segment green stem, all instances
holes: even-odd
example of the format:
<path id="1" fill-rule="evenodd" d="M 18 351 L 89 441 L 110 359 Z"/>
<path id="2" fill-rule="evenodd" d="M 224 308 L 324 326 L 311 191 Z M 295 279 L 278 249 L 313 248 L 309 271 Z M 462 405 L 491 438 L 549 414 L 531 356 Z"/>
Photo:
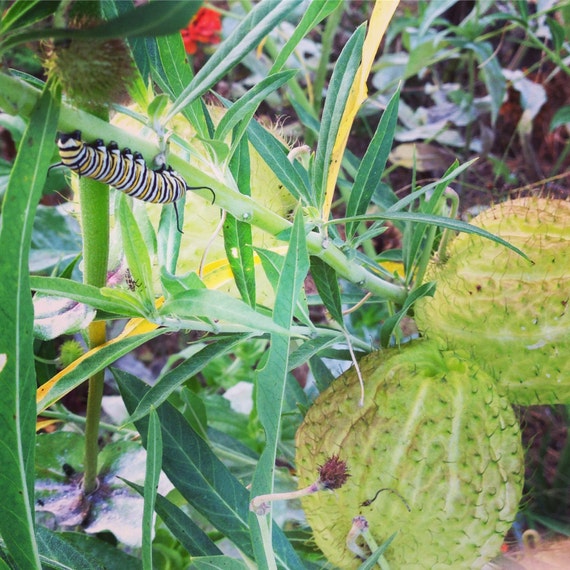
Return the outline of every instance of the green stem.
<path id="1" fill-rule="evenodd" d="M 79 197 L 83 233 L 84 283 L 98 287 L 103 287 L 106 283 L 108 253 L 109 249 L 109 191 L 108 186 L 87 178 L 80 178 Z M 83 491 L 87 494 L 93 492 L 97 487 L 97 462 L 99 450 L 98 442 L 104 381 L 104 369 L 89 378 L 86 417 L 84 467 Z M 95 321 L 89 325 L 87 332 L 89 347 L 93 348 L 102 344 L 106 341 L 105 321 Z"/>
<path id="2" fill-rule="evenodd" d="M 66 423 L 72 422 L 81 425 L 86 425 L 86 417 L 75 414 L 62 407 L 55 411 L 53 409 L 41 411 L 41 417 L 44 418 L 59 420 Z M 110 432 L 115 432 L 123 434 L 124 436 L 135 437 L 138 432 L 112 424 L 104 422 L 100 422 L 100 427 Z M 235 457 L 232 454 L 231 457 Z"/>
<path id="3" fill-rule="evenodd" d="M 267 516 L 256 515 L 257 520 L 260 528 L 263 544 L 265 555 L 265 560 L 260 562 L 265 563 L 264 567 L 268 570 L 277 570 L 277 567 L 273 550 L 272 545 L 271 535 L 269 521 Z"/>
<path id="4" fill-rule="evenodd" d="M 291 223 L 272 211 L 262 206 L 247 196 L 240 194 L 219 180 L 210 176 L 181 158 L 172 154 L 169 158 L 169 164 L 183 176 L 197 186 L 207 186 L 214 187 L 216 194 L 216 204 L 240 220 L 245 221 L 275 236 L 291 228 Z M 385 281 L 364 268 L 356 261 L 350 259 L 335 245 L 324 240 L 319 233 L 311 232 L 307 236 L 309 253 L 320 257 L 336 271 L 339 276 L 376 295 L 399 304 L 403 303 L 407 296 L 407 288 Z M 160 151 L 157 145 L 145 138 L 123 130 L 87 113 L 66 105 L 62 105 L 58 127 L 66 133 L 78 129 L 83 130 L 85 140 L 99 139 L 116 141 L 120 147 L 135 148 L 145 156 L 156 156 Z M 0 73 L 0 107 L 8 112 L 26 117 L 31 113 L 40 92 L 35 88 L 16 78 Z M 211 193 L 207 190 L 194 192 L 211 202 Z"/>

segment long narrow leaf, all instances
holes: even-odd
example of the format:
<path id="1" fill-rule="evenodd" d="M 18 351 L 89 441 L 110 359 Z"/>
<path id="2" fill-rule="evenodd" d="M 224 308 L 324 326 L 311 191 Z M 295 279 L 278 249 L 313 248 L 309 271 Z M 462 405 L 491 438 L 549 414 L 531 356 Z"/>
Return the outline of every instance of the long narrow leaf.
<path id="1" fill-rule="evenodd" d="M 259 418 L 265 431 L 266 443 L 254 475 L 252 490 L 253 495 L 272 492 L 274 483 L 274 467 L 280 436 L 281 421 L 288 370 L 289 348 L 289 339 L 281 334 L 273 334 L 267 363 L 257 376 L 257 407 Z M 309 262 L 302 213 L 298 210 L 294 222 L 288 252 L 286 256 L 278 286 L 273 316 L 275 323 L 283 328 L 290 327 L 294 312 L 304 281 L 309 269 Z M 265 552 L 259 528 L 252 512 L 250 517 L 252 529 L 255 533 L 253 542 L 258 564 L 265 560 Z"/>
<path id="2" fill-rule="evenodd" d="M 293 8 L 298 5 L 298 0 L 262 0 L 252 10 L 228 38 L 218 46 L 215 53 L 200 70 L 175 103 L 166 118 L 166 122 L 203 94 L 224 76 L 271 31 L 284 19 L 289 15 Z"/>
<path id="3" fill-rule="evenodd" d="M 391 148 L 398 117 L 399 88 L 390 100 L 385 110 L 375 133 L 361 162 L 347 204 L 346 213 L 347 217 L 364 214 L 376 189 L 380 186 L 383 173 Z M 352 239 L 358 225 L 349 222 L 346 227 L 347 240 Z"/>
<path id="4" fill-rule="evenodd" d="M 398 211 L 406 209 L 422 196 L 438 186 L 450 182 L 471 166 L 477 159 L 474 159 L 460 165 L 458 163 L 454 163 L 441 178 L 434 182 L 422 187 L 421 189 L 415 191 L 401 199 L 388 208 L 386 212 Z"/>
<path id="5" fill-rule="evenodd" d="M 365 33 L 365 26 L 361 25 L 354 33 L 344 47 L 337 61 L 328 89 L 321 121 L 321 128 L 314 166 L 314 181 L 317 207 L 322 208 L 324 200 L 327 184 L 328 171 L 334 147 L 347 102 L 360 64 Z"/>
<path id="6" fill-rule="evenodd" d="M 179 387 L 190 378 L 198 373 L 208 364 L 233 350 L 248 337 L 243 335 L 234 335 L 227 338 L 220 338 L 215 342 L 209 344 L 181 364 L 158 379 L 154 386 L 149 390 L 139 402 L 134 412 L 128 422 L 136 422 L 148 414 L 152 407 L 158 407 Z"/>
<path id="7" fill-rule="evenodd" d="M 192 560 L 192 570 L 248 570 L 249 567 L 243 561 L 226 556 L 216 556 L 212 557 L 197 557 Z"/>
<path id="8" fill-rule="evenodd" d="M 39 414 L 48 407 L 56 402 L 95 373 L 110 365 L 122 356 L 151 339 L 165 333 L 168 329 L 157 329 L 148 332 L 129 337 L 116 341 L 111 341 L 101 347 L 92 350 L 87 357 L 82 357 L 62 371 L 37 390 L 37 410 Z"/>
<path id="9" fill-rule="evenodd" d="M 330 266 L 326 264 L 318 257 L 312 255 L 311 260 L 311 274 L 314 280 L 317 290 L 325 306 L 330 313 L 332 317 L 338 324 L 342 325 L 343 321 L 340 290 L 338 283 L 338 278 L 336 272 Z"/>
<path id="10" fill-rule="evenodd" d="M 256 248 L 255 250 L 261 261 L 265 273 L 276 294 L 280 277 L 283 271 L 284 259 L 280 254 L 274 251 L 260 248 Z M 308 327 L 312 329 L 314 328 L 309 312 L 309 308 L 305 296 L 299 296 L 297 302 L 295 313 L 295 318 Z"/>
<path id="11" fill-rule="evenodd" d="M 179 318 L 205 317 L 218 320 L 223 323 L 234 324 L 241 327 L 244 331 L 249 330 L 264 332 L 276 332 L 282 334 L 287 334 L 288 330 L 280 327 L 268 317 L 257 312 L 242 301 L 220 291 L 204 289 L 196 289 L 182 292 L 166 301 L 160 310 L 161 314 L 166 316 L 173 314 Z"/>
<path id="12" fill-rule="evenodd" d="M 154 69 L 154 75 L 161 87 L 169 93 L 172 99 L 177 99 L 193 79 L 194 74 L 189 64 L 180 34 L 157 38 L 156 43 L 160 60 L 160 69 Z M 201 102 L 197 100 L 191 104 L 184 107 L 180 110 L 201 137 L 205 137 L 209 134 Z"/>
<path id="13" fill-rule="evenodd" d="M 361 216 L 336 220 L 337 222 L 348 221 L 361 221 L 380 220 L 405 221 L 429 224 L 457 231 L 479 235 L 507 247 L 524 258 L 530 261 L 527 255 L 522 251 L 513 245 L 501 238 L 483 229 L 462 221 L 450 218 L 415 212 L 403 212 L 386 210 L 386 213 Z"/>
<path id="14" fill-rule="evenodd" d="M 222 553 L 215 544 L 201 528 L 182 510 L 158 493 L 156 500 L 155 509 L 157 513 L 175 537 L 191 556 L 212 556 L 221 555 Z M 126 481 L 126 483 L 142 495 L 144 491 L 143 487 L 132 482 Z"/>
<path id="15" fill-rule="evenodd" d="M 127 202 L 127 197 L 122 193 L 118 195 L 119 204 L 118 211 L 123 245 L 128 266 L 134 280 L 139 286 L 136 293 L 141 296 L 146 309 L 151 312 L 154 308 L 154 298 L 152 288 L 152 276 L 150 256 L 145 242 L 137 224 L 134 216 Z"/>
<path id="16" fill-rule="evenodd" d="M 0 34 L 7 34 L 13 27 L 26 28 L 52 14 L 57 8 L 57 3 L 51 2 L 44 2 L 40 0 L 12 3 L 4 12 L 0 20 Z"/>
<path id="17" fill-rule="evenodd" d="M 213 525 L 226 535 L 238 548 L 248 556 L 253 555 L 248 522 L 248 510 L 249 494 L 245 488 L 213 453 L 207 443 L 192 428 L 180 412 L 166 402 L 157 409 L 162 431 L 164 451 L 163 456 L 163 470 L 180 494 Z M 137 378 L 121 370 L 113 370 L 129 413 L 133 412 L 139 400 L 143 398 L 150 388 Z M 282 568 L 304 570 L 292 548 L 279 529 L 275 527 L 273 536 L 277 560 Z M 145 446 L 148 421 L 146 417 L 135 423 Z"/>
<path id="18" fill-rule="evenodd" d="M 8 37 L 0 46 L 0 50 L 4 51 L 21 43 L 45 38 L 60 39 L 78 39 L 87 40 L 93 38 L 100 40 L 114 38 L 156 36 L 176 33 L 187 24 L 202 4 L 196 0 L 186 0 L 182 2 L 171 0 L 164 0 L 159 2 L 144 4 L 137 7 L 127 13 L 122 14 L 114 19 L 91 28 L 77 29 L 71 29 L 49 28 L 27 31 Z"/>
<path id="19" fill-rule="evenodd" d="M 302 19 L 295 28 L 294 32 L 280 51 L 270 71 L 272 73 L 282 69 L 288 59 L 305 35 L 337 8 L 344 0 L 329 0 L 326 2 L 311 2 L 304 13 Z"/>
<path id="20" fill-rule="evenodd" d="M 102 294 L 100 289 L 96 287 L 88 285 L 67 279 L 54 277 L 30 276 L 30 285 L 32 290 L 40 292 L 44 294 L 65 297 L 86 304 L 96 309 L 125 316 L 140 316 L 139 313 L 133 310 L 132 304 L 114 299 L 112 299 Z"/>
<path id="21" fill-rule="evenodd" d="M 154 408 L 150 411 L 147 435 L 147 451 L 144 490 L 144 501 L 142 526 L 143 530 L 142 535 L 142 550 L 143 570 L 152 570 L 153 566 L 152 561 L 152 545 L 154 514 L 154 510 L 162 463 L 162 436 L 158 416 Z"/>
<path id="22" fill-rule="evenodd" d="M 308 187 L 307 173 L 303 171 L 304 177 L 301 173 L 302 168 L 298 163 L 292 164 L 289 160 L 287 153 L 287 148 L 271 133 L 265 129 L 255 121 L 249 123 L 248 132 L 248 136 L 250 141 L 256 150 L 274 173 L 294 197 L 298 200 L 303 199 L 307 205 L 315 205 L 313 198 L 310 193 Z"/>
<path id="23" fill-rule="evenodd" d="M 259 105 L 268 95 L 282 86 L 298 72 L 295 70 L 287 70 L 270 75 L 259 82 L 228 109 L 220 121 L 216 129 L 215 138 L 223 140 L 237 124 L 243 121 L 247 125 L 253 116 Z"/>
<path id="24" fill-rule="evenodd" d="M 3 491 L 0 506 L 0 532 L 18 568 L 32 569 L 41 568 L 34 531 L 34 482 L 35 414 L 34 396 L 36 380 L 34 366 L 32 329 L 33 325 L 33 310 L 29 284 L 28 262 L 34 216 L 39 201 L 51 158 L 59 108 L 50 90 L 46 87 L 31 115 L 29 124 L 23 136 L 11 174 L 2 207 L 2 223 L 0 231 L 0 248 L 1 254 L 0 311 L 2 326 L 0 337 L 0 353 L 5 359 L 5 364 L 0 372 L 2 395 L 0 399 L 0 487 Z"/>
<path id="25" fill-rule="evenodd" d="M 42 568 L 48 569 L 67 570 L 76 570 L 80 568 L 83 570 L 106 570 L 105 566 L 99 563 L 91 557 L 87 551 L 83 551 L 69 543 L 57 533 L 51 531 L 44 527 L 38 526 L 37 533 L 38 546 L 40 553 L 40 557 L 42 564 Z"/>
<path id="26" fill-rule="evenodd" d="M 223 226 L 224 246 L 226 254 L 236 285 L 244 302 L 252 307 L 256 306 L 256 291 L 255 270 L 253 246 L 253 234 L 251 224 L 243 222 L 228 212 Z M 238 144 L 230 162 L 230 169 L 233 177 L 241 194 L 251 196 L 251 167 L 248 140 L 241 138 Z"/>
<path id="27" fill-rule="evenodd" d="M 407 315 L 410 308 L 417 299 L 426 296 L 433 296 L 435 285 L 433 282 L 428 282 L 415 289 L 410 294 L 401 308 L 397 313 L 386 319 L 382 325 L 380 332 L 380 342 L 382 347 L 386 348 L 391 345 L 392 335 L 395 329 L 404 317 Z"/>

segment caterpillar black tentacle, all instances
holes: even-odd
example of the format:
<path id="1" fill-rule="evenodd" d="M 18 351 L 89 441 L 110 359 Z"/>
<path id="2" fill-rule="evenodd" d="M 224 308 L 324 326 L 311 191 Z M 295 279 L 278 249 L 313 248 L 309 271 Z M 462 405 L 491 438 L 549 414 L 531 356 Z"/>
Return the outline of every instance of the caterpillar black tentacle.
<path id="1" fill-rule="evenodd" d="M 215 193 L 209 186 L 189 186 L 181 175 L 165 164 L 156 169 L 149 168 L 141 154 L 126 148 L 121 151 L 115 142 L 110 142 L 106 147 L 102 140 L 98 139 L 92 143 L 86 143 L 81 140 L 81 132 L 77 130 L 71 133 L 59 133 L 56 141 L 62 162 L 55 166 L 64 165 L 79 175 L 103 182 L 130 196 L 143 201 L 162 204 L 173 203 L 175 211 L 178 231 L 181 233 L 179 214 L 176 202 L 188 191 L 206 189 L 211 191 L 215 202 Z"/>

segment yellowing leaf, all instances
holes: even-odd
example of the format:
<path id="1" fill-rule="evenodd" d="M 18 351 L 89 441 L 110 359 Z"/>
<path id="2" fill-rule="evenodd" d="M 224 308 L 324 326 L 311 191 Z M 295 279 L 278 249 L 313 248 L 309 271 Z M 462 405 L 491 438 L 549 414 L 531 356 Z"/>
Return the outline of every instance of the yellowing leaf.
<path id="1" fill-rule="evenodd" d="M 122 332 L 115 338 L 88 351 L 54 376 L 48 381 L 38 388 L 36 394 L 36 402 L 38 403 L 43 400 L 53 387 L 59 380 L 77 367 L 80 363 L 89 358 L 104 348 L 128 337 L 146 333 L 156 329 L 158 325 L 150 322 L 142 318 L 134 318 L 127 322 Z M 162 298 L 157 301 L 157 307 L 164 303 Z"/>
<path id="2" fill-rule="evenodd" d="M 36 423 L 36 432 L 61 422 L 61 420 L 57 419 L 48 419 L 42 418 L 44 419 L 39 419 Z"/>
<path id="3" fill-rule="evenodd" d="M 400 0 L 376 0 L 367 34 L 363 45 L 362 62 L 357 72 L 353 87 L 346 105 L 332 153 L 327 180 L 327 187 L 322 216 L 324 220 L 328 219 L 342 157 L 355 116 L 368 94 L 366 84 L 377 52 L 381 41 L 391 19 Z"/>

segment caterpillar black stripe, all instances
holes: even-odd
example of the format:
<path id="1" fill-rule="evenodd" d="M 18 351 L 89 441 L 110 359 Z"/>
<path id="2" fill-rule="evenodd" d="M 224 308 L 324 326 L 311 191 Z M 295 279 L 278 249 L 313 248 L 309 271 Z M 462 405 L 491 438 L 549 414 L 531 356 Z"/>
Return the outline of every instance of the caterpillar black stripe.
<path id="1" fill-rule="evenodd" d="M 81 140 L 81 132 L 77 130 L 71 133 L 59 133 L 56 140 L 62 164 L 79 175 L 103 182 L 128 195 L 143 201 L 163 204 L 170 203 L 174 204 L 178 231 L 182 233 L 179 220 L 179 215 L 176 202 L 188 191 L 203 189 L 209 189 L 215 197 L 215 193 L 211 188 L 204 186 L 194 187 L 188 186 L 184 178 L 170 167 L 164 165 L 157 169 L 149 168 L 141 154 L 127 148 L 120 150 L 116 142 L 110 142 L 107 146 L 99 139 L 89 144 Z"/>

